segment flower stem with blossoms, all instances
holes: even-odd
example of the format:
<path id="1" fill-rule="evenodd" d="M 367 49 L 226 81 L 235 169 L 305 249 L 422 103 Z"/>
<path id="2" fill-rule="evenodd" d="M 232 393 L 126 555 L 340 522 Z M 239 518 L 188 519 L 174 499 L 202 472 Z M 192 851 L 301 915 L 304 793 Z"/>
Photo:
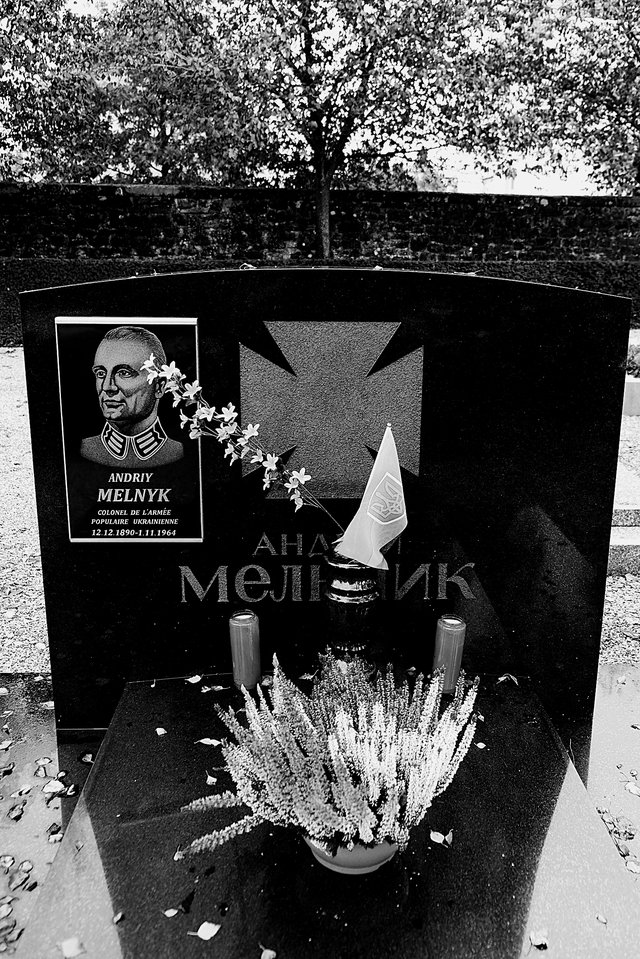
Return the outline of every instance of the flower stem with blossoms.
<path id="1" fill-rule="evenodd" d="M 147 379 L 150 384 L 157 379 L 164 382 L 166 392 L 173 394 L 173 406 L 178 407 L 182 403 L 187 407 L 195 405 L 195 410 L 190 417 L 180 410 L 180 424 L 183 429 L 188 426 L 190 439 L 196 439 L 205 436 L 212 436 L 225 445 L 224 458 L 229 457 L 229 464 L 248 458 L 249 464 L 255 464 L 264 468 L 263 490 L 273 487 L 284 489 L 297 510 L 306 504 L 319 509 L 327 515 L 342 534 L 345 530 L 336 519 L 306 486 L 311 477 L 306 471 L 304 466 L 297 470 L 288 470 L 277 453 L 266 453 L 258 439 L 260 424 L 249 424 L 242 429 L 234 404 L 230 403 L 219 412 L 204 399 L 200 382 L 186 383 L 186 377 L 173 362 L 158 367 L 153 352 L 140 368 L 147 373 Z"/>

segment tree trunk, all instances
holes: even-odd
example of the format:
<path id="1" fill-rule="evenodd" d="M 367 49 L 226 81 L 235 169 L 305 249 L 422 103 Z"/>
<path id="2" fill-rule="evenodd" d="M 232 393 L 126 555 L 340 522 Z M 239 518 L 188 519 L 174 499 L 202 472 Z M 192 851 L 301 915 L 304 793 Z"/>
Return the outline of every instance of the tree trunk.
<path id="1" fill-rule="evenodd" d="M 317 251 L 318 257 L 325 260 L 330 258 L 331 254 L 330 225 L 330 180 L 322 173 L 318 173 L 316 177 L 316 229 Z"/>

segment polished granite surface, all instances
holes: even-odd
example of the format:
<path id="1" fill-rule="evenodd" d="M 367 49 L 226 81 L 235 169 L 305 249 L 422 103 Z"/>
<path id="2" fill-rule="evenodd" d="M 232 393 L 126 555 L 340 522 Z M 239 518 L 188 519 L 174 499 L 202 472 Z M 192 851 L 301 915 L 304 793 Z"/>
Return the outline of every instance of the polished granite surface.
<path id="1" fill-rule="evenodd" d="M 196 742 L 204 737 L 221 738 L 222 731 L 212 706 L 238 696 L 232 691 L 202 693 L 202 684 L 179 679 L 128 684 L 39 900 L 38 914 L 21 944 L 28 959 L 59 959 L 62 944 L 76 938 L 92 959 L 179 959 L 208 954 L 228 958 L 260 956 L 261 944 L 283 957 L 476 957 L 516 957 L 537 954 L 529 936 L 545 936 L 550 957 L 636 959 L 640 925 L 634 884 L 536 697 L 521 684 L 484 676 L 477 706 L 483 718 L 468 756 L 449 790 L 435 802 L 428 821 L 414 832 L 408 851 L 368 877 L 343 877 L 316 864 L 300 836 L 265 825 L 210 854 L 175 863 L 175 849 L 239 814 L 229 810 L 203 815 L 180 813 L 180 806 L 195 797 L 230 786 L 219 748 Z M 206 920 L 222 927 L 210 944 L 190 935 Z M 430 829 L 454 833 L 450 850 L 430 841 Z M 228 675 L 203 681 L 210 685 L 228 685 Z M 179 909 L 172 919 L 162 914 L 168 909 Z M 218 779 L 208 788 L 207 772 Z"/>
<path id="2" fill-rule="evenodd" d="M 105 538 L 101 517 L 111 498 L 166 493 L 169 509 L 181 509 L 193 486 L 170 466 L 123 474 L 119 459 L 108 467 L 79 458 L 82 440 L 102 430 L 92 367 L 101 318 L 116 325 L 135 317 L 159 333 L 173 361 L 204 385 L 207 398 L 219 407 L 232 400 L 246 421 L 259 422 L 266 443 L 312 473 L 314 489 L 344 526 L 354 514 L 386 421 L 393 421 L 410 524 L 391 550 L 382 611 L 390 634 L 417 668 L 431 668 L 436 617 L 443 612 L 459 614 L 469 622 L 465 652 L 470 670 L 526 673 L 583 772 L 596 680 L 628 338 L 630 301 L 594 293 L 472 276 L 337 268 L 226 270 L 85 284 L 22 294 L 25 358 L 57 728 L 107 727 L 126 681 L 230 669 L 227 617 L 248 604 L 259 614 L 265 654 L 325 648 L 328 632 L 322 625 L 323 552 L 337 532 L 325 515 L 311 509 L 292 514 L 291 503 L 263 495 L 261 473 L 228 466 L 217 443 L 201 442 L 203 542 Z M 90 503 L 97 536 L 85 542 L 70 539 L 75 518 Z M 173 440 L 185 441 L 176 410 L 165 397 L 160 409 L 163 426 Z M 166 322 L 170 318 L 197 318 L 198 364 L 192 343 Z M 65 335 L 56 341 L 56 318 L 64 318 Z M 124 508 L 126 522 L 140 519 Z"/>

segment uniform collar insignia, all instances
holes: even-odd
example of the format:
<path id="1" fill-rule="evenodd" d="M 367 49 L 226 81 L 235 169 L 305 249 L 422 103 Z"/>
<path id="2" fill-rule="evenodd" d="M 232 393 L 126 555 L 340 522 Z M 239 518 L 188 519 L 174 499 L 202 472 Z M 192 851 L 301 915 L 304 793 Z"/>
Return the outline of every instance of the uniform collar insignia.
<path id="1" fill-rule="evenodd" d="M 102 430 L 101 439 L 103 445 L 110 455 L 119 460 L 124 460 L 131 449 L 139 460 L 145 460 L 156 454 L 167 441 L 167 436 L 159 420 L 157 418 L 155 423 L 143 432 L 132 437 L 120 433 L 110 423 L 106 422 Z"/>

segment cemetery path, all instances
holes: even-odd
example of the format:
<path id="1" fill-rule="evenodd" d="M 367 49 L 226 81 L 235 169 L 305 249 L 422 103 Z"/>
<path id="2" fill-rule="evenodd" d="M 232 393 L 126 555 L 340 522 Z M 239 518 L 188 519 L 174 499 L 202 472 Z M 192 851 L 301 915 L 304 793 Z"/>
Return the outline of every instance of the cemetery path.
<path id="1" fill-rule="evenodd" d="M 0 487 L 3 508 L 0 513 L 0 540 L 2 547 L 0 570 L 0 673 L 43 673 L 49 671 L 49 663 L 33 475 L 23 348 L 0 348 L 0 374 L 2 382 L 2 402 L 0 406 Z M 608 577 L 601 651 L 602 663 L 640 663 L 640 576 L 628 574 Z M 640 417 L 623 417 L 620 457 L 627 467 L 640 476 Z"/>
<path id="2" fill-rule="evenodd" d="M 23 350 L 6 348 L 0 350 L 0 376 L 2 384 L 2 402 L 0 406 L 0 487 L 2 507 L 0 514 L 0 541 L 2 545 L 0 568 L 0 672 L 49 672 L 49 662 L 34 487 Z"/>

